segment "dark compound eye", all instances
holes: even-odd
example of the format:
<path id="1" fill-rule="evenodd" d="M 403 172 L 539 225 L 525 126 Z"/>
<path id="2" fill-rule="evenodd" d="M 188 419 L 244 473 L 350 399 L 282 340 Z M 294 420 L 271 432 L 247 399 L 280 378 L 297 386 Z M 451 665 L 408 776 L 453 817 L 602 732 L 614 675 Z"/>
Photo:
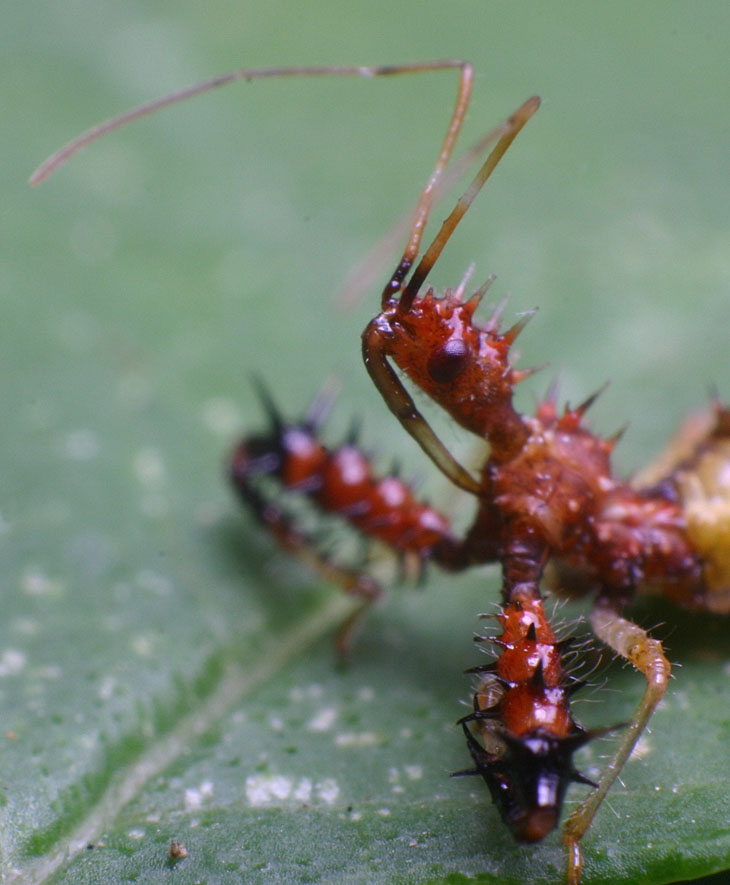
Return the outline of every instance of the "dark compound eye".
<path id="1" fill-rule="evenodd" d="M 451 338 L 443 345 L 432 352 L 427 363 L 427 369 L 432 379 L 439 383 L 447 383 L 453 380 L 463 373 L 470 364 L 471 360 L 469 349 L 463 339 Z"/>

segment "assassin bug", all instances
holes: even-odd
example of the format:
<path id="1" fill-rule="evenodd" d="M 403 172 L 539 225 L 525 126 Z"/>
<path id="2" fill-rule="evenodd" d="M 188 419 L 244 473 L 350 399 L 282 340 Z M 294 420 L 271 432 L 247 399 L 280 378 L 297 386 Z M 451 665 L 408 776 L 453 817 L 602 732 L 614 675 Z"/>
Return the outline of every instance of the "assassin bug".
<path id="1" fill-rule="evenodd" d="M 172 103 L 229 82 L 267 77 L 352 75 L 370 77 L 451 69 L 460 72 L 456 104 L 435 166 L 418 202 L 403 255 L 382 293 L 381 311 L 362 333 L 365 366 L 390 410 L 452 483 L 473 497 L 477 513 L 464 538 L 453 535 L 445 518 L 415 498 L 406 484 L 394 477 L 377 477 L 352 441 L 330 451 L 319 440 L 320 406 L 301 423 L 285 422 L 263 392 L 272 425 L 267 433 L 242 439 L 230 460 L 230 477 L 242 499 L 282 545 L 368 604 L 380 592 L 373 579 L 319 552 L 309 536 L 261 482 L 267 478 L 310 497 L 321 510 L 342 516 L 362 533 L 377 538 L 404 554 L 455 572 L 479 563 L 498 562 L 502 570 L 502 609 L 496 618 L 502 631 L 489 639 L 498 649 L 495 661 L 471 669 L 476 676 L 472 712 L 460 721 L 474 765 L 467 773 L 482 775 L 505 822 L 519 841 L 536 842 L 557 826 L 565 793 L 572 780 L 593 787 L 563 826 L 570 883 L 579 883 L 582 870 L 581 840 L 667 688 L 670 668 L 660 642 L 623 616 L 624 609 L 637 592 L 656 592 L 687 608 L 722 613 L 730 612 L 730 412 L 717 402 L 701 423 L 689 422 L 652 476 L 630 485 L 614 476 L 609 459 L 619 437 L 601 439 L 582 422 L 594 396 L 576 408 L 558 409 L 554 392 L 540 402 L 533 417 L 519 414 L 511 404 L 514 388 L 534 371 L 514 367 L 509 351 L 528 318 L 501 332 L 499 311 L 481 323 L 473 317 L 487 286 L 464 298 L 466 282 L 437 296 L 423 284 L 464 214 L 510 145 L 539 106 L 539 99 L 530 98 L 478 146 L 492 150 L 430 245 L 418 259 L 425 225 L 445 178 L 470 99 L 473 72 L 468 62 L 444 61 L 399 66 L 244 69 L 161 98 L 88 131 L 42 165 L 31 181 L 38 183 L 78 149 L 111 130 Z M 591 625 L 599 640 L 645 675 L 646 687 L 638 708 L 621 735 L 612 758 L 595 784 L 576 770 L 572 757 L 579 747 L 608 728 L 588 733 L 573 718 L 568 698 L 581 684 L 566 673 L 564 645 L 557 640 L 542 604 L 548 569 L 557 591 L 576 596 L 594 595 Z M 450 454 L 421 414 L 393 365 L 464 429 L 489 443 L 490 453 L 476 478 Z"/>

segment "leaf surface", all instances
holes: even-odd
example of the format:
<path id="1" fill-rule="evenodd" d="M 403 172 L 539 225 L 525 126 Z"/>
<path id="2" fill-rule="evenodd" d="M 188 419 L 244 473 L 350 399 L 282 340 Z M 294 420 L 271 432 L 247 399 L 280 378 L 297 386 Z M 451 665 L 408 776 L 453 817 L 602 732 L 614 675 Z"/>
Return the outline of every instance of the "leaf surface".
<path id="1" fill-rule="evenodd" d="M 520 339 L 522 365 L 550 363 L 552 368 L 519 393 L 525 410 L 561 367 L 565 397 L 577 403 L 610 376 L 612 385 L 595 408 L 594 425 L 606 434 L 631 421 L 616 461 L 624 473 L 643 465 L 712 382 L 728 398 L 729 295 L 727 5 L 530 3 L 504 5 L 457 0 L 437 9 L 414 3 L 312 3 L 303 20 L 300 3 L 176 5 L 38 2 L 7 14 L 0 81 L 5 111 L 2 232 L 4 480 L 0 524 L 4 615 L 0 627 L 0 860 L 3 875 L 31 882 L 559 882 L 564 862 L 558 833 L 535 848 L 514 845 L 477 779 L 447 777 L 469 763 L 456 721 L 470 690 L 462 670 L 478 662 L 470 637 L 498 595 L 498 576 L 487 570 L 456 578 L 432 573 L 425 589 L 396 588 L 366 622 L 348 666 L 337 665 L 332 639 L 348 603 L 283 557 L 238 509 L 225 485 L 223 462 L 235 436 L 262 423 L 247 373 L 263 375 L 287 414 L 297 416 L 328 374 L 343 379 L 340 409 L 326 433 L 337 441 L 354 413 L 362 419 L 364 444 L 381 447 L 380 465 L 398 454 L 413 473 L 431 470 L 384 409 L 359 362 L 359 332 L 374 311 L 378 287 L 350 314 L 331 307 L 349 268 L 410 205 L 427 177 L 453 101 L 454 78 L 440 75 L 379 82 L 290 82 L 247 84 L 150 119 L 89 149 L 36 193 L 24 186 L 34 162 L 88 125 L 149 97 L 239 64 L 359 63 L 460 55 L 474 61 L 479 75 L 465 142 L 475 138 L 536 91 L 547 100 L 460 229 L 433 275 L 437 286 L 453 285 L 475 259 L 477 281 L 497 271 L 496 298 L 512 291 L 507 313 L 542 308 Z M 586 839 L 586 882 L 665 883 L 730 868 L 727 749 L 730 732 L 727 621 L 645 603 L 636 616 L 665 640 L 676 667 L 672 690 Z M 584 723 L 624 722 L 641 694 L 640 678 L 614 664 L 576 708 Z M 430 475 L 423 491 L 464 525 L 473 506 Z M 593 777 L 610 749 L 608 739 L 591 745 L 577 761 Z M 442 421 L 438 431 L 459 452 L 460 433 Z M 169 861 L 170 839 L 185 843 L 187 858 Z"/>

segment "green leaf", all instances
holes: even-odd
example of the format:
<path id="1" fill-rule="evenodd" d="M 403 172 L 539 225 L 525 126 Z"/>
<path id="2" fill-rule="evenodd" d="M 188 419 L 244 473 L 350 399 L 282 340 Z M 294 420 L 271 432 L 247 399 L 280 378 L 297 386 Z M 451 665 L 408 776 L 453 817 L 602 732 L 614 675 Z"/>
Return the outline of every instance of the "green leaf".
<path id="1" fill-rule="evenodd" d="M 338 667 L 332 641 L 348 603 L 284 557 L 239 510 L 224 482 L 224 457 L 237 435 L 262 423 L 248 373 L 264 377 L 287 414 L 297 415 L 328 374 L 343 380 L 342 402 L 327 434 L 336 441 L 354 413 L 364 420 L 364 440 L 427 474 L 431 468 L 385 410 L 359 362 L 359 332 L 376 310 L 378 286 L 349 314 L 332 306 L 349 269 L 414 201 L 430 170 L 453 102 L 456 78 L 445 74 L 377 81 L 293 81 L 244 84 L 149 119 L 88 149 L 37 192 L 24 184 L 35 162 L 92 123 L 181 85 L 242 64 L 369 63 L 456 56 L 474 61 L 478 79 L 464 143 L 476 138 L 536 91 L 546 99 L 433 271 L 436 286 L 453 285 L 475 259 L 477 280 L 497 271 L 496 299 L 511 291 L 508 313 L 541 307 L 520 341 L 523 366 L 550 361 L 552 368 L 520 393 L 524 409 L 561 368 L 564 395 L 575 403 L 612 378 L 592 417 L 602 433 L 632 424 L 616 460 L 625 473 L 647 462 L 713 382 L 727 400 L 727 330 L 730 325 L 727 4 L 527 2 L 371 3 L 181 4 L 158 0 L 140 5 L 36 0 L 4 15 L 1 91 L 4 113 L 2 230 L 4 473 L 0 503 L 4 613 L 0 631 L 0 870 L 27 882 L 351 882 L 557 882 L 565 862 L 558 832 L 537 847 L 517 847 L 502 826 L 481 782 L 447 777 L 469 763 L 456 721 L 470 689 L 462 670 L 476 662 L 470 635 L 499 592 L 497 574 L 483 570 L 457 578 L 432 572 L 425 589 L 396 588 L 366 622 L 349 665 Z M 664 639 L 677 666 L 671 692 L 585 840 L 586 882 L 676 882 L 729 868 L 727 747 L 730 727 L 727 622 L 646 601 L 636 616 Z M 640 697 L 641 678 L 614 665 L 575 710 L 590 726 L 625 721 Z M 465 525 L 473 506 L 431 475 L 425 492 Z M 593 776 L 610 748 L 608 737 L 581 752 L 579 766 Z M 462 452 L 456 428 L 437 424 L 448 446 Z M 186 844 L 186 859 L 167 858 L 171 838 Z"/>

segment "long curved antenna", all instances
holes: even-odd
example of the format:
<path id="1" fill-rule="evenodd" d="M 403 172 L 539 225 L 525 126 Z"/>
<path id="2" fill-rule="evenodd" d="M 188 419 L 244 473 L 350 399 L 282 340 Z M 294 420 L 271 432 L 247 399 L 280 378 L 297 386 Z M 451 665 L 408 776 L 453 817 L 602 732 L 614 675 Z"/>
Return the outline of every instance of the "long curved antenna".
<path id="1" fill-rule="evenodd" d="M 32 186 L 40 184 L 80 150 L 109 133 L 169 106 L 233 82 L 288 77 L 351 76 L 370 78 L 430 72 L 455 68 L 461 72 L 455 108 L 435 167 L 421 197 L 407 252 L 416 255 L 432 198 L 433 190 L 452 153 L 454 145 L 460 131 L 469 101 L 473 77 L 473 69 L 469 63 L 456 59 L 448 59 L 392 65 L 360 66 L 311 66 L 252 68 L 243 68 L 197 83 L 148 102 L 94 126 L 71 141 L 40 164 L 29 179 Z"/>
<path id="2" fill-rule="evenodd" d="M 335 304 L 342 309 L 348 310 L 356 306 L 379 277 L 383 266 L 397 250 L 397 246 L 402 243 L 412 228 L 418 209 L 414 206 L 408 209 L 356 264 L 348 273 L 347 277 L 335 298 Z M 505 122 L 487 133 L 450 163 L 443 173 L 432 193 L 432 205 L 442 199 L 443 195 L 451 189 L 463 175 L 476 166 L 492 143 L 507 132 L 507 123 Z"/>
<path id="3" fill-rule="evenodd" d="M 370 323 L 363 333 L 362 350 L 365 366 L 389 409 L 439 469 L 458 487 L 477 495 L 481 494 L 481 486 L 455 458 L 441 441 L 421 413 L 400 378 L 389 363 L 389 357 L 393 357 L 392 340 L 395 336 L 389 318 L 394 310 L 396 318 L 404 318 L 412 305 L 425 278 L 440 255 L 456 227 L 516 136 L 540 106 L 540 99 L 534 96 L 522 104 L 508 119 L 484 138 L 488 145 L 497 136 L 498 141 L 421 259 L 398 301 L 393 297 L 402 287 L 404 263 L 399 264 L 383 293 L 383 312 Z M 503 336 L 516 337 L 521 327 L 519 323 Z"/>
<path id="4" fill-rule="evenodd" d="M 454 208 L 443 224 L 439 232 L 421 259 L 404 290 L 399 302 L 399 312 L 407 312 L 413 303 L 423 282 L 440 255 L 455 229 L 507 150 L 521 130 L 538 109 L 540 105 L 540 97 L 534 96 L 523 103 L 493 134 L 504 132 L 467 189 L 459 199 Z"/>

